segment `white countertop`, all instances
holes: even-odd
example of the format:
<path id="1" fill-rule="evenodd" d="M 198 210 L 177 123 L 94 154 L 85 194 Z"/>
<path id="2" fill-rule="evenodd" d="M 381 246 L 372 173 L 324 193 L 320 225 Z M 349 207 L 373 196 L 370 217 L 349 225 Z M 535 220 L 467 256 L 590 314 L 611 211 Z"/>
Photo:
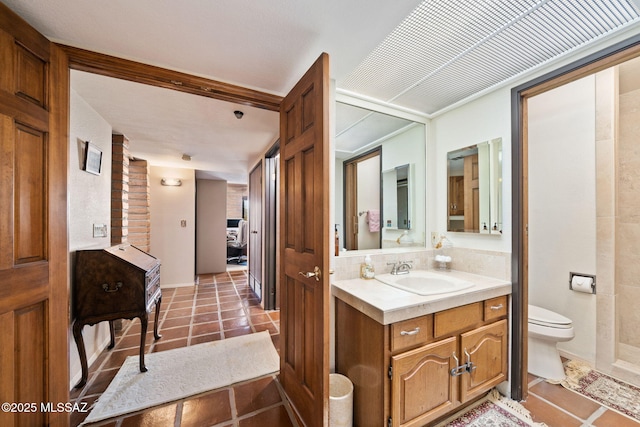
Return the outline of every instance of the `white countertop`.
<path id="1" fill-rule="evenodd" d="M 456 271 L 442 272 L 436 270 L 432 272 L 472 282 L 476 285 L 471 288 L 444 294 L 422 296 L 387 285 L 375 279 L 355 279 L 332 282 L 332 295 L 355 308 L 380 323 L 385 325 L 475 302 L 500 296 L 511 294 L 512 286 L 510 282 L 494 278 Z"/>

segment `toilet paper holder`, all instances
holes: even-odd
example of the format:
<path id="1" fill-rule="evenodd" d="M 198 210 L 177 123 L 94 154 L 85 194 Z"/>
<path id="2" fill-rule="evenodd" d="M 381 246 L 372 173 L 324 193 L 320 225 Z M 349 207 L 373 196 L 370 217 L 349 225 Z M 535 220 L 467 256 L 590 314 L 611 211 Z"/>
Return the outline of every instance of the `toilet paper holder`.
<path id="1" fill-rule="evenodd" d="M 570 290 L 574 290 L 573 287 L 573 281 L 574 277 L 577 277 L 588 278 L 592 279 L 591 288 L 591 292 L 592 294 L 596 294 L 596 277 L 595 275 L 579 273 L 574 272 L 570 272 L 569 275 L 569 286 Z M 584 293 L 584 290 L 580 291 Z"/>

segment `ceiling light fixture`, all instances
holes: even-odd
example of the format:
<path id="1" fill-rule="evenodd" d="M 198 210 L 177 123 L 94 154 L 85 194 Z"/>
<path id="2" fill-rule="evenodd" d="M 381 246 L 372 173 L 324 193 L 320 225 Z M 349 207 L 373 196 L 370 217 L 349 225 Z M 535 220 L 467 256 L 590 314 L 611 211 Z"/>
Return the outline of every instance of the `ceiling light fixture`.
<path id="1" fill-rule="evenodd" d="M 235 110 L 234 112 L 234 116 L 235 115 L 237 119 L 242 119 L 242 118 L 244 114 L 243 112 L 239 110 Z"/>

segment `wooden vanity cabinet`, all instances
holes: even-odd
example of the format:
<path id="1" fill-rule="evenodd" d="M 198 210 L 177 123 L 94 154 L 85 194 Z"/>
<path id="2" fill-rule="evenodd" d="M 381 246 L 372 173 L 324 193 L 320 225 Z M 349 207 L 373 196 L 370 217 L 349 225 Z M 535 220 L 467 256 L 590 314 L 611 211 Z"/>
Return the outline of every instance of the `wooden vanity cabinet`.
<path id="1" fill-rule="evenodd" d="M 403 427 L 424 426 L 458 409 L 507 379 L 508 358 L 507 295 L 383 326 L 341 300 L 336 300 L 336 371 L 349 377 L 354 384 L 354 426 L 396 426 Z"/>

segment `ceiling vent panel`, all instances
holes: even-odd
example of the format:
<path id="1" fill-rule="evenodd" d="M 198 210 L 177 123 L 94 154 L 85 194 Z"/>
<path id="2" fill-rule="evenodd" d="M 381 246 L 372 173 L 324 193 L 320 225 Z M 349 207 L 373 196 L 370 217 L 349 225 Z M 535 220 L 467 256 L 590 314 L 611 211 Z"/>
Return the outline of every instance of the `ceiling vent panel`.
<path id="1" fill-rule="evenodd" d="M 521 74 L 638 20 L 639 15 L 631 0 L 520 0 L 450 1 L 438 0 L 424 2 L 395 29 L 349 76 L 339 82 L 337 87 L 412 109 L 432 113 Z"/>

